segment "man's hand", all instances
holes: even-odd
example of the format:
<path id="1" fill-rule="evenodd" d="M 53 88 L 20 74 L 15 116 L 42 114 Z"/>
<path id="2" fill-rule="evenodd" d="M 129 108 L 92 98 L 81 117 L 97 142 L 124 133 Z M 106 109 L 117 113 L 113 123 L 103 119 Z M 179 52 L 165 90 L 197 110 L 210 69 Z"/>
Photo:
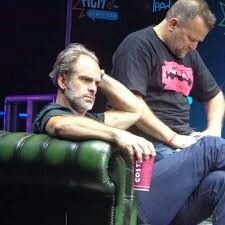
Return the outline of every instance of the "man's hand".
<path id="1" fill-rule="evenodd" d="M 128 151 L 129 154 L 132 160 L 133 158 L 137 159 L 140 163 L 141 162 L 146 159 L 151 155 L 154 156 L 156 155 L 155 150 L 155 149 L 152 143 L 145 139 L 145 138 L 137 136 L 126 131 L 122 130 L 118 130 L 118 132 L 116 132 L 116 135 L 115 140 L 117 145 L 123 149 Z"/>
<path id="2" fill-rule="evenodd" d="M 175 134 L 174 138 L 172 139 L 170 143 L 167 144 L 169 144 L 173 147 L 177 149 L 182 149 L 188 147 L 193 144 L 195 144 L 197 140 L 196 139 L 195 137 L 187 135 L 183 135 Z"/>
<path id="3" fill-rule="evenodd" d="M 202 137 L 205 136 L 216 136 L 221 137 L 221 133 L 223 124 L 225 108 L 225 104 L 224 97 L 222 91 L 220 91 L 217 95 L 212 98 L 206 103 L 207 121 L 207 127 L 204 131 L 200 132 L 202 133 Z"/>
<path id="4" fill-rule="evenodd" d="M 194 132 L 190 135 L 196 138 L 194 139 L 198 139 L 197 140 L 203 137 L 208 136 L 212 136 L 221 137 L 221 131 L 219 130 L 215 130 L 207 129 L 201 132 Z"/>
<path id="5" fill-rule="evenodd" d="M 216 130 L 210 129 L 205 129 L 205 130 L 201 132 L 196 132 L 200 134 L 201 134 L 202 137 L 207 136 L 214 136 L 221 137 L 221 131 L 222 127 L 221 129 L 216 129 L 218 130 L 214 129 Z"/>

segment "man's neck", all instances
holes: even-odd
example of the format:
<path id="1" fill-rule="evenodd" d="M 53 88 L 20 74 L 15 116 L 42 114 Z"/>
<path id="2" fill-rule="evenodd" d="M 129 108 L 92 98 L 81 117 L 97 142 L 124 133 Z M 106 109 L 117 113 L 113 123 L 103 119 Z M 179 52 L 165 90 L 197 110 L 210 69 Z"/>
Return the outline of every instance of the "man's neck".
<path id="1" fill-rule="evenodd" d="M 167 37 L 165 32 L 166 28 L 166 21 L 165 18 L 162 22 L 155 26 L 153 28 L 158 37 L 162 42 L 166 44 Z"/>

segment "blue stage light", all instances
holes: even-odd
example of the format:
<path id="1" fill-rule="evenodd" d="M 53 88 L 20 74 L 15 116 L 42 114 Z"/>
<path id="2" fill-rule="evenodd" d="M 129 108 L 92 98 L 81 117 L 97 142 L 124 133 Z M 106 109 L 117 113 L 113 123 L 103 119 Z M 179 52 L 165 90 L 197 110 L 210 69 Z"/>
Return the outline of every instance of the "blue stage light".
<path id="1" fill-rule="evenodd" d="M 27 113 L 19 113 L 19 117 L 22 118 L 27 118 Z"/>
<path id="2" fill-rule="evenodd" d="M 20 113 L 19 112 L 18 117 L 24 119 L 22 118 L 27 118 L 27 113 Z M 5 112 L 4 111 L 0 111 L 0 118 L 5 116 Z"/>

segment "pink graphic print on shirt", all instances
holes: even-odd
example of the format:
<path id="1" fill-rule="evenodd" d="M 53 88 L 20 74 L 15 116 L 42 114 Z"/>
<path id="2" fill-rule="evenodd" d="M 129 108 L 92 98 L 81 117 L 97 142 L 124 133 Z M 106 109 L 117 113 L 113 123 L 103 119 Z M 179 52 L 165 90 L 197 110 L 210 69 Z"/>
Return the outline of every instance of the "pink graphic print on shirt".
<path id="1" fill-rule="evenodd" d="M 188 96 L 192 88 L 193 84 L 193 70 L 190 68 L 188 68 L 183 65 L 177 64 L 176 62 L 172 62 L 164 61 L 165 65 L 162 66 L 162 84 L 164 84 L 164 90 L 172 90 L 174 91 L 183 93 L 186 96 Z"/>

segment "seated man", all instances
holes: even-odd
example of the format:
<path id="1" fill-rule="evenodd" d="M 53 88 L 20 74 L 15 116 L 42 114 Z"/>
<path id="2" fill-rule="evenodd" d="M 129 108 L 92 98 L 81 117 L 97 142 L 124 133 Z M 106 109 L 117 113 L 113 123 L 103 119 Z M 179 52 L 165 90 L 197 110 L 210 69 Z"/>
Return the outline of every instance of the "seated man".
<path id="1" fill-rule="evenodd" d="M 59 54 L 53 68 L 50 76 L 54 84 L 57 88 L 57 92 L 56 103 L 51 103 L 42 109 L 38 116 L 35 120 L 33 126 L 34 133 L 47 133 L 51 135 L 74 140 L 93 139 L 100 139 L 115 143 L 124 150 L 128 151 L 131 157 L 135 156 L 140 162 L 143 156 L 146 160 L 150 155 L 155 155 L 154 147 L 150 142 L 143 138 L 132 134 L 124 130 L 136 123 L 142 114 L 143 107 L 139 100 L 123 85 L 100 70 L 98 60 L 95 54 L 80 44 L 70 44 L 66 49 Z M 101 114 L 90 114 L 86 112 L 92 109 L 95 99 L 97 88 L 101 90 L 111 104 L 117 110 L 111 110 Z"/>
<path id="2" fill-rule="evenodd" d="M 157 159 L 162 160 L 155 163 L 152 185 L 149 192 L 138 192 L 140 224 L 165 225 L 169 224 L 186 225 L 197 224 L 212 213 L 214 224 L 221 225 L 225 224 L 225 176 L 224 165 L 218 163 L 225 160 L 224 156 L 225 146 L 224 139 L 212 136 L 221 136 L 224 112 L 224 98 L 222 92 L 204 63 L 196 49 L 199 42 L 202 42 L 215 23 L 215 17 L 210 10 L 205 0 L 177 0 L 168 11 L 163 21 L 154 27 L 150 26 L 130 34 L 124 39 L 114 54 L 112 73 L 114 77 L 125 85 L 138 96 L 145 106 L 143 115 L 136 124 L 136 134 L 145 137 L 153 143 L 157 153 Z M 189 101 L 189 96 L 200 102 L 204 103 L 207 107 L 207 128 L 202 132 L 194 132 L 189 123 L 190 106 Z M 196 139 L 208 135 L 195 143 Z M 177 149 L 185 149 L 177 153 Z"/>
<path id="3" fill-rule="evenodd" d="M 123 149 L 128 152 L 132 158 L 134 156 L 139 160 L 155 154 L 152 144 L 145 139 L 134 135 L 124 130 L 133 124 L 138 123 L 144 114 L 143 105 L 133 94 L 117 81 L 105 74 L 100 70 L 96 56 L 81 45 L 77 44 L 71 44 L 63 51 L 59 55 L 50 76 L 58 89 L 56 102 L 44 107 L 34 122 L 34 131 L 37 133 L 47 133 L 54 136 L 75 140 L 88 139 L 97 138 L 118 144 Z M 213 213 L 214 223 L 218 225 L 225 225 L 225 142 L 222 138 L 208 137 L 202 137 L 197 143 L 182 151 L 172 155 L 160 161 L 155 164 L 150 192 L 137 192 L 139 203 L 139 217 L 141 220 L 141 224 L 164 225 L 170 224 L 187 225 L 195 224 Z M 92 108 L 94 101 L 97 87 L 106 95 L 112 107 L 116 109 L 108 111 L 103 114 L 95 115 L 91 115 L 86 112 Z"/>

